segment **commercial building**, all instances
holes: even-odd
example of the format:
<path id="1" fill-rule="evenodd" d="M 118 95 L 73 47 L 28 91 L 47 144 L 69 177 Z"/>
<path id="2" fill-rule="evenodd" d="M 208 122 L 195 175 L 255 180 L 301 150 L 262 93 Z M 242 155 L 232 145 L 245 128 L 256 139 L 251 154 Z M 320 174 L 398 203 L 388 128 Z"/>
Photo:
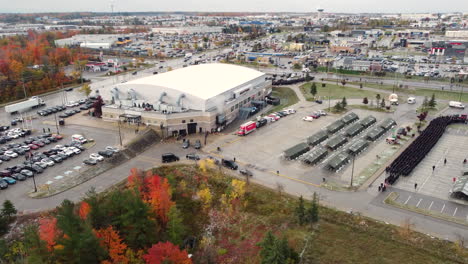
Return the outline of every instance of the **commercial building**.
<path id="1" fill-rule="evenodd" d="M 216 27 L 200 26 L 196 26 L 194 27 L 164 27 L 152 28 L 152 32 L 154 33 L 165 34 L 192 34 L 201 33 L 205 34 L 210 33 L 221 33 L 223 28 L 224 27 Z"/>
<path id="2" fill-rule="evenodd" d="M 190 66 L 165 73 L 137 79 L 124 83 L 99 89 L 99 92 L 106 103 L 102 110 L 104 120 L 111 121 L 124 121 L 153 126 L 162 130 L 167 135 L 188 134 L 200 132 L 220 130 L 237 118 L 241 108 L 252 106 L 252 101 L 263 100 L 271 91 L 271 81 L 267 80 L 264 73 L 245 67 L 234 65 L 213 63 Z"/>

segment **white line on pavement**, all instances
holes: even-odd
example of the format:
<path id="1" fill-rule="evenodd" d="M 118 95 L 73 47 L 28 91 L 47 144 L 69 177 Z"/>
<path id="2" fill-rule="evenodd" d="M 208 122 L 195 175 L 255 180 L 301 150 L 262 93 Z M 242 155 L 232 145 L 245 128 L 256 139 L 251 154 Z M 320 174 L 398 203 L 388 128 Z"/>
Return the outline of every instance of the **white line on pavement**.
<path id="1" fill-rule="evenodd" d="M 442 213 L 445 208 L 445 203 L 444 203 L 442 208 L 440 212 Z"/>
<path id="2" fill-rule="evenodd" d="M 419 207 L 419 205 L 423 199 L 421 197 L 416 206 L 417 207 Z"/>
<path id="3" fill-rule="evenodd" d="M 458 207 L 456 207 L 455 211 L 454 211 L 453 215 L 454 217 L 457 211 Z"/>
<path id="4" fill-rule="evenodd" d="M 411 198 L 411 195 L 410 195 L 404 204 L 406 205 Z"/>
<path id="5" fill-rule="evenodd" d="M 431 203 L 429 207 L 428 206 L 428 210 L 431 210 L 431 208 L 434 202 L 432 200 Z"/>

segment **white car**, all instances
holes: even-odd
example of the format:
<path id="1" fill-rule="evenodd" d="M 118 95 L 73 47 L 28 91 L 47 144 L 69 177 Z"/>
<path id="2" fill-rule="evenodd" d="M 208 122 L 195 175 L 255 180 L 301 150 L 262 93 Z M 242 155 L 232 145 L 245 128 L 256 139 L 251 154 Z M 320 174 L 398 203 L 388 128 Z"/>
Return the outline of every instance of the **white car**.
<path id="1" fill-rule="evenodd" d="M 74 107 L 80 105 L 78 103 L 74 101 L 69 101 L 71 102 L 68 102 L 65 106 L 69 108 Z"/>
<path id="2" fill-rule="evenodd" d="M 328 114 L 323 110 L 319 110 L 318 112 L 320 116 L 325 116 Z"/>
<path id="3" fill-rule="evenodd" d="M 305 121 L 311 122 L 315 119 L 314 118 L 310 116 L 305 116 L 307 117 L 303 117 L 302 120 Z"/>
<path id="4" fill-rule="evenodd" d="M 91 155 L 90 153 L 90 158 L 98 161 L 103 161 L 104 159 L 104 157 L 96 153 L 92 153 Z"/>
<path id="5" fill-rule="evenodd" d="M 12 151 L 7 151 L 3 154 L 9 157 L 14 158 L 18 157 L 18 154 Z"/>
<path id="6" fill-rule="evenodd" d="M 292 109 L 285 109 L 284 112 L 285 110 L 288 114 L 292 114 L 296 113 L 296 110 Z"/>
<path id="7" fill-rule="evenodd" d="M 54 166 L 55 164 L 55 162 L 49 159 L 42 159 L 41 162 L 47 164 L 50 168 L 50 166 Z"/>
<path id="8" fill-rule="evenodd" d="M 119 152 L 120 150 L 118 148 L 110 146 L 108 146 L 104 149 L 112 151 L 115 153 Z"/>
<path id="9" fill-rule="evenodd" d="M 67 149 L 75 153 L 76 154 L 80 154 L 81 152 L 82 151 L 75 147 L 70 147 Z"/>
<path id="10" fill-rule="evenodd" d="M 25 151 L 29 151 L 30 149 L 30 147 L 28 145 L 24 145 L 19 147 Z"/>

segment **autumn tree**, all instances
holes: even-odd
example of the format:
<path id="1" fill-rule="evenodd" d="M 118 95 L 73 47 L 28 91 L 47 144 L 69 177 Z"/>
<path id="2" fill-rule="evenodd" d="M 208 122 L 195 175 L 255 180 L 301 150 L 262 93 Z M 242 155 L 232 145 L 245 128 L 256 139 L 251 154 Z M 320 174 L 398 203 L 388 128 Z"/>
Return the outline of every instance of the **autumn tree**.
<path id="1" fill-rule="evenodd" d="M 24 228 L 23 237 L 24 244 L 27 249 L 28 247 L 28 255 L 26 261 L 28 263 L 53 263 L 52 258 L 53 260 L 53 254 L 51 254 L 48 248 L 47 244 L 40 236 L 40 231 L 38 225 L 34 224 L 35 225 L 29 225 Z"/>
<path id="2" fill-rule="evenodd" d="M 87 84 L 85 84 L 78 90 L 82 93 L 87 97 L 89 97 L 90 93 L 91 95 L 92 90 L 89 84 L 85 83 Z"/>
<path id="3" fill-rule="evenodd" d="M 57 218 L 53 217 L 46 217 L 48 218 L 43 218 L 39 219 L 39 236 L 41 240 L 45 242 L 49 251 L 53 251 L 55 244 L 56 246 L 56 240 L 58 237 L 59 230 L 58 232 L 57 227 Z"/>
<path id="4" fill-rule="evenodd" d="M 91 209 L 89 204 L 85 201 L 84 201 L 80 203 L 79 211 L 78 213 L 81 219 L 85 220 L 87 217 Z"/>
<path id="5" fill-rule="evenodd" d="M 103 229 L 96 230 L 96 235 L 100 240 L 100 244 L 108 253 L 111 261 L 105 261 L 101 263 L 103 264 L 117 263 L 124 264 L 129 263 L 125 254 L 127 246 L 120 237 L 117 231 L 114 230 L 112 226 L 108 226 L 107 228 Z"/>
<path id="6" fill-rule="evenodd" d="M 143 198 L 146 203 L 149 204 L 152 209 L 156 214 L 158 218 L 162 225 L 166 224 L 168 220 L 168 214 L 170 210 L 174 203 L 171 199 L 171 190 L 167 178 L 163 178 L 157 175 L 148 174 L 144 180 L 144 185 Z"/>
<path id="7" fill-rule="evenodd" d="M 207 187 L 203 188 L 201 188 L 197 193 L 197 195 L 200 199 L 205 210 L 209 209 L 211 206 L 212 199 L 212 195 L 210 189 Z"/>
<path id="8" fill-rule="evenodd" d="M 89 211 L 87 214 L 87 221 L 91 224 L 92 228 L 97 229 L 101 229 L 106 227 L 111 224 L 111 220 L 108 214 L 108 201 L 105 197 L 98 195 L 94 188 L 93 188 L 87 192 L 85 201 L 89 206 Z"/>
<path id="9" fill-rule="evenodd" d="M 187 250 L 180 250 L 179 247 L 169 242 L 159 242 L 151 247 L 146 255 L 143 256 L 147 264 L 162 264 L 166 263 L 177 264 L 191 264 L 192 262 L 188 255 Z"/>

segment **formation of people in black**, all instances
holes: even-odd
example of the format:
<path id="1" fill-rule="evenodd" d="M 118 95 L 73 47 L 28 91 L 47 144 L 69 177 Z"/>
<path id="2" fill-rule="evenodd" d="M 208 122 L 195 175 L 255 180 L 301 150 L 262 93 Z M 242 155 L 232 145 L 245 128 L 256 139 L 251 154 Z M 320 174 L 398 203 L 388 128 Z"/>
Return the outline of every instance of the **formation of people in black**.
<path id="1" fill-rule="evenodd" d="M 456 116 L 443 116 L 433 119 L 428 126 L 413 143 L 396 158 L 386 169 L 387 176 L 386 179 L 386 183 L 391 184 L 395 183 L 400 176 L 408 176 L 413 170 L 424 158 L 438 141 L 445 131 L 447 126 L 453 123 L 464 122 L 459 116 L 455 115 Z"/>

